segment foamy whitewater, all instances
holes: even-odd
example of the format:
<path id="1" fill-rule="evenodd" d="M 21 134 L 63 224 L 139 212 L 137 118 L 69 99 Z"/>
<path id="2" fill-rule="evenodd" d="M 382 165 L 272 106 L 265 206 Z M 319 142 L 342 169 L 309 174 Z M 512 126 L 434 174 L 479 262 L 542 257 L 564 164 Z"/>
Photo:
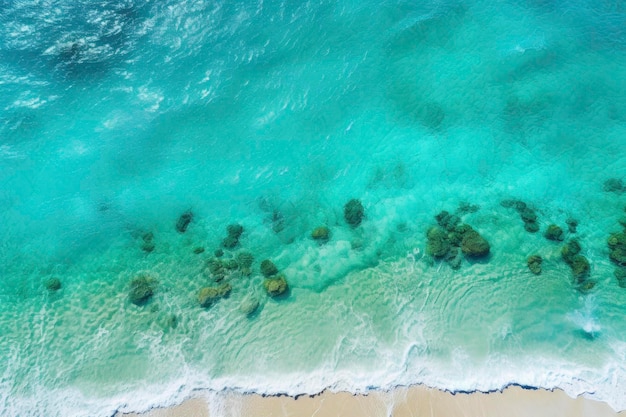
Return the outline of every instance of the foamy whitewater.
<path id="1" fill-rule="evenodd" d="M 357 392 L 420 383 L 453 391 L 494 390 L 510 384 L 554 388 L 606 401 L 615 409 L 626 409 L 626 288 L 620 287 L 606 241 L 626 220 L 626 89 L 626 11 L 617 3 L 592 1 L 410 1 L 6 0 L 0 8 L 0 411 L 5 416 L 102 416 L 176 403 L 195 390 L 301 394 L 330 389 Z M 428 253 L 427 232 L 443 209 L 457 216 L 490 242 L 489 257 L 463 260 L 458 269 Z M 246 251 L 255 257 L 249 277 L 239 268 L 223 280 L 233 286 L 230 295 L 203 309 L 197 299 L 200 288 L 217 285 L 208 268 L 232 223 L 245 228 L 235 249 L 223 248 L 225 262 Z M 270 258 L 289 283 L 289 294 L 274 299 L 266 294 L 259 263 Z M 588 276 L 579 284 L 560 250 L 575 237 L 591 267 Z M 509 200 L 523 201 L 537 216 L 538 233 L 530 233 Z M 133 304 L 129 294 L 136 277 L 150 277 L 153 295 Z M 365 217 L 353 228 L 344 217 L 344 205 L 353 198 L 362 201 Z M 536 254 L 543 258 L 541 275 L 530 273 L 526 258 Z M 564 229 L 563 241 L 545 239 L 544 234 L 551 223 Z M 318 225 L 330 228 L 328 241 L 311 238 Z M 183 234 L 180 220 L 186 212 L 193 215 Z M 256 300 L 260 304 L 254 314 L 244 314 Z M 576 231 L 569 230 L 568 219 L 578 220 Z"/>

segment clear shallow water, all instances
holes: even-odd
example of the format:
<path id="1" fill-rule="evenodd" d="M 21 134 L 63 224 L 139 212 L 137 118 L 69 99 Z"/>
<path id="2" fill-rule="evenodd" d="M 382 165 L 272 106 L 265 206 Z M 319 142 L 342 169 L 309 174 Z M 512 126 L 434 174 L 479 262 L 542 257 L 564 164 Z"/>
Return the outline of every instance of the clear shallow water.
<path id="1" fill-rule="evenodd" d="M 451 390 L 496 389 L 512 383 L 590 393 L 619 409 L 625 409 L 626 351 L 625 290 L 617 285 L 605 240 L 621 228 L 626 194 L 606 193 L 602 185 L 609 177 L 626 179 L 625 134 L 626 97 L 624 11 L 591 1 L 506 3 L 474 2 L 319 2 L 99 1 L 10 1 L 0 9 L 0 219 L 0 406 L 7 415 L 110 415 L 117 409 L 136 410 L 177 401 L 195 388 L 232 389 L 270 393 L 315 393 L 327 387 L 356 391 L 418 382 Z M 463 263 L 458 271 L 426 257 L 426 233 L 440 210 L 455 211 L 462 201 L 481 207 L 463 218 L 491 242 L 490 259 Z M 205 265 L 234 221 L 246 228 L 239 247 L 254 254 L 253 275 L 231 280 L 232 294 L 208 309 L 198 307 L 197 290 L 212 283 Z M 578 291 L 560 254 L 562 244 L 546 240 L 542 233 L 551 222 L 564 226 L 569 216 L 579 220 L 577 234 L 597 285 L 589 293 Z M 265 296 L 258 264 L 272 258 L 291 284 L 289 297 L 278 300 Z M 158 279 L 158 288 L 149 303 L 139 308 L 128 301 L 129 282 L 142 272 Z M 537 211 L 542 232 L 528 234 L 516 212 L 499 204 L 507 198 L 523 199 Z M 343 204 L 358 197 L 367 211 L 363 224 L 354 230 L 343 220 Z M 331 228 L 331 241 L 321 246 L 309 237 L 312 230 L 323 223 Z M 526 257 L 535 253 L 543 255 L 543 274 L 535 277 L 526 269 Z M 249 319 L 239 311 L 240 304 L 250 296 L 260 299 L 259 311 Z M 175 231 L 177 217 L 191 208 L 195 218 L 184 235 Z M 54 276 L 62 281 L 62 289 L 51 294 L 42 283 Z M 141 235 L 154 234 L 154 252 L 143 252 Z M 274 233 L 277 217 L 285 228 Z"/>

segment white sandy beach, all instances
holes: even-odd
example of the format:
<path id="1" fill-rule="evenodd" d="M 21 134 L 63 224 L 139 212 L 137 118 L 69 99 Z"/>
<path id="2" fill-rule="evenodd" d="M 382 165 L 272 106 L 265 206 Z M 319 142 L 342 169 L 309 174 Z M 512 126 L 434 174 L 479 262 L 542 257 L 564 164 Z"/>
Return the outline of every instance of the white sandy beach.
<path id="1" fill-rule="evenodd" d="M 303 396 L 296 398 L 285 396 L 263 396 L 252 394 L 221 393 L 216 395 L 212 403 L 201 396 L 193 398 L 178 406 L 166 409 L 156 409 L 144 414 L 119 414 L 114 417 L 215 417 L 222 416 L 263 417 L 391 417 L 528 417 L 601 417 L 626 416 L 626 411 L 616 412 L 605 403 L 581 397 L 571 398 L 564 391 L 532 390 L 514 386 L 506 389 L 502 392 L 487 393 L 455 394 L 422 386 L 416 386 L 408 388 L 398 388 L 390 392 L 373 392 L 367 395 L 355 395 L 344 392 L 337 393 L 325 392 L 316 396 Z"/>

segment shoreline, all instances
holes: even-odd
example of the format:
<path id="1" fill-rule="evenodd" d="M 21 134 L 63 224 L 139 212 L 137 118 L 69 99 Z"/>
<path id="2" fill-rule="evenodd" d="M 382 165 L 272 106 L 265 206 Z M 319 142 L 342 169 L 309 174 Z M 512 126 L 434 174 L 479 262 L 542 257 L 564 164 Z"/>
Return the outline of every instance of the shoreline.
<path id="1" fill-rule="evenodd" d="M 414 417 L 424 416 L 435 417 L 500 417 L 504 415 L 511 417 L 590 417 L 626 417 L 626 410 L 615 411 L 605 402 L 588 398 L 583 394 L 573 398 L 560 388 L 550 390 L 512 384 L 502 389 L 486 392 L 455 392 L 419 385 L 382 390 L 374 390 L 364 394 L 324 391 L 319 394 L 291 396 L 284 394 L 268 395 L 252 393 L 199 391 L 178 405 L 164 408 L 154 408 L 143 413 L 115 413 L 112 417 L 278 417 L 296 416 L 301 417 Z"/>

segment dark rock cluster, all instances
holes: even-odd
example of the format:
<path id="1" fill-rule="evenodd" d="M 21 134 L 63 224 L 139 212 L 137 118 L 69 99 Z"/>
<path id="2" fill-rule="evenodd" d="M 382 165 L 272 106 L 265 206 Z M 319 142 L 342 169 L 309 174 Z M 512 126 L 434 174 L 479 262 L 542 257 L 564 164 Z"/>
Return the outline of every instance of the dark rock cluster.
<path id="1" fill-rule="evenodd" d="M 351 199 L 345 204 L 344 209 L 344 217 L 347 224 L 354 228 L 358 227 L 361 224 L 365 214 L 364 212 L 364 208 L 360 200 L 356 199 Z"/>
<path id="2" fill-rule="evenodd" d="M 222 241 L 222 247 L 229 249 L 233 249 L 239 245 L 239 240 L 244 230 L 243 226 L 236 224 L 231 224 L 227 226 L 227 235 Z"/>
<path id="3" fill-rule="evenodd" d="M 129 285 L 129 292 L 128 296 L 131 303 L 140 306 L 146 304 L 153 296 L 156 290 L 158 284 L 157 280 L 146 274 L 142 274 L 132 279 Z"/>
<path id="4" fill-rule="evenodd" d="M 620 232 L 612 233 L 607 240 L 607 243 L 609 251 L 609 258 L 615 266 L 614 275 L 617 280 L 618 284 L 622 288 L 626 288 L 626 221 L 620 220 L 620 224 L 624 229 Z"/>
<path id="5" fill-rule="evenodd" d="M 445 261 L 454 269 L 460 268 L 462 260 L 462 255 L 469 259 L 476 259 L 483 258 L 489 255 L 490 251 L 490 246 L 487 240 L 477 231 L 467 224 L 461 223 L 461 219 L 458 215 L 450 213 L 444 210 L 435 216 L 438 225 L 430 227 L 427 232 L 427 254 L 436 259 L 440 259 Z"/>
<path id="6" fill-rule="evenodd" d="M 623 180 L 618 178 L 608 178 L 603 184 L 603 189 L 605 192 L 609 192 L 613 193 L 620 194 L 626 191 L 626 184 L 624 184 Z"/>
<path id="7" fill-rule="evenodd" d="M 526 203 L 520 200 L 512 199 L 501 201 L 501 205 L 506 208 L 514 208 L 518 213 L 521 219 L 524 223 L 524 227 L 526 231 L 530 233 L 534 233 L 538 232 L 540 228 L 538 221 L 538 217 L 534 209 L 530 208 Z"/>
<path id="8" fill-rule="evenodd" d="M 595 287 L 597 281 L 590 279 L 590 264 L 587 258 L 581 254 L 582 248 L 578 240 L 572 239 L 565 244 L 561 249 L 561 256 L 563 260 L 571 269 L 573 280 L 579 290 L 583 292 L 587 292 Z"/>

